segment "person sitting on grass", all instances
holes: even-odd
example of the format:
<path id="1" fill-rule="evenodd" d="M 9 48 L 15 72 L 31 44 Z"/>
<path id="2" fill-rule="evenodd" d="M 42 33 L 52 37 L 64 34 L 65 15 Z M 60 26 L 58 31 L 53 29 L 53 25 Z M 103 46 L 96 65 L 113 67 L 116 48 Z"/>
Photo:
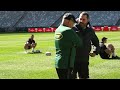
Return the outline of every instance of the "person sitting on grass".
<path id="1" fill-rule="evenodd" d="M 32 34 L 30 38 L 26 41 L 24 48 L 27 53 L 27 50 L 30 50 L 32 47 L 32 51 L 34 54 L 34 50 L 37 44 L 34 39 L 34 35 Z"/>
<path id="2" fill-rule="evenodd" d="M 107 39 L 109 38 L 104 37 L 101 39 L 100 46 L 100 53 L 99 54 L 102 59 L 120 59 L 120 57 L 118 57 L 115 53 L 115 48 L 112 44 L 108 44 L 106 47 L 105 43 L 107 43 Z"/>

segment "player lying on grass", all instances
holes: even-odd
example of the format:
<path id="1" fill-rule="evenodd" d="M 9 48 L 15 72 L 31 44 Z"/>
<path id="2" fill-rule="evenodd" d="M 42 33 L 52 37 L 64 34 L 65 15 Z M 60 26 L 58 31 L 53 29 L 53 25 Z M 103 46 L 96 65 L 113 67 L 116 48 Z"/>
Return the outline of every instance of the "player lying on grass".
<path id="1" fill-rule="evenodd" d="M 30 38 L 26 41 L 24 48 L 27 53 L 27 49 L 28 50 L 32 48 L 32 52 L 34 52 L 34 50 L 37 44 L 34 39 L 34 35 L 32 34 Z"/>
<path id="2" fill-rule="evenodd" d="M 100 53 L 99 53 L 101 58 L 104 59 L 120 59 L 120 57 L 118 57 L 115 53 L 115 48 L 112 44 L 108 44 L 106 47 L 105 43 L 107 43 L 107 38 L 105 37 L 103 37 L 101 42 L 100 43 Z"/>

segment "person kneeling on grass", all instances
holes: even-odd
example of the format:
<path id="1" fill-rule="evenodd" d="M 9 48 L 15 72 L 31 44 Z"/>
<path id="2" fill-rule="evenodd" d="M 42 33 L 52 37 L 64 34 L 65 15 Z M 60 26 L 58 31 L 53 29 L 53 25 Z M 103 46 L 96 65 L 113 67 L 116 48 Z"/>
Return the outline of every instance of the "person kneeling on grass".
<path id="1" fill-rule="evenodd" d="M 27 49 L 28 50 L 32 48 L 32 52 L 34 52 L 34 50 L 37 44 L 34 39 L 34 35 L 32 34 L 30 38 L 26 41 L 24 48 L 27 53 Z"/>
<path id="2" fill-rule="evenodd" d="M 107 43 L 107 39 L 109 38 L 103 37 L 101 42 L 100 43 L 100 53 L 99 54 L 102 59 L 120 59 L 120 57 L 118 57 L 115 53 L 115 48 L 112 44 L 108 44 L 106 47 L 105 43 Z"/>

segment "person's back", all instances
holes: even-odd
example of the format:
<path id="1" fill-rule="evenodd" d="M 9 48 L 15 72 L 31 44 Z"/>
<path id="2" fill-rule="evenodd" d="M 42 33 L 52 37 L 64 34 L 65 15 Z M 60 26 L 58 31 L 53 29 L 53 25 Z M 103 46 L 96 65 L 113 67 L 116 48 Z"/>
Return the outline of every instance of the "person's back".
<path id="1" fill-rule="evenodd" d="M 72 71 L 74 67 L 74 63 L 75 59 L 76 51 L 75 47 L 79 47 L 82 46 L 82 41 L 75 32 L 72 28 L 76 22 L 74 15 L 73 15 L 70 13 L 66 13 L 63 17 L 61 25 L 59 26 L 55 32 L 55 46 L 56 50 L 55 65 L 56 71 L 58 75 L 59 79 L 71 79 L 72 77 Z"/>
<path id="2" fill-rule="evenodd" d="M 74 65 L 74 59 L 76 52 L 75 54 L 76 50 L 74 46 L 73 48 L 74 45 L 72 44 L 78 45 L 76 46 L 81 46 L 81 41 L 76 43 L 77 44 L 73 43 L 76 39 L 72 34 L 76 34 L 75 35 L 77 34 L 70 28 L 62 25 L 60 25 L 55 32 L 55 40 L 56 54 L 56 68 L 67 68 L 68 66 L 67 67 L 68 63 L 67 65 L 69 59 L 70 53 L 72 58 L 73 57 L 72 59 L 71 57 L 71 62 L 70 67 L 73 67 Z M 57 64 L 60 63 L 62 64 Z M 71 53 L 72 51 L 72 55 Z"/>
<path id="3" fill-rule="evenodd" d="M 30 38 L 25 42 L 27 43 L 28 42 L 30 44 L 35 43 L 35 40 Z"/>
<path id="4" fill-rule="evenodd" d="M 100 45 L 100 50 L 99 54 L 102 59 L 109 59 L 110 55 L 105 52 L 106 48 L 107 49 L 106 45 L 102 42 L 100 42 L 99 47 Z"/>

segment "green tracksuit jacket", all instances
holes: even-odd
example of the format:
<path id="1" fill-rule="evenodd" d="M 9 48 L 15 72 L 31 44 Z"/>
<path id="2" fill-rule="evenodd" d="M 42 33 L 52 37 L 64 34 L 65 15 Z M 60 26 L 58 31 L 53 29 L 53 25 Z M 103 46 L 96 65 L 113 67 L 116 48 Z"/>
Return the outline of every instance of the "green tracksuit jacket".
<path id="1" fill-rule="evenodd" d="M 66 26 L 61 25 L 56 29 L 55 34 L 55 45 L 56 51 L 55 64 L 55 68 L 66 69 L 75 67 L 74 66 L 74 64 L 76 52 L 76 47 L 82 47 L 83 43 L 82 45 L 82 41 L 75 32 L 75 31 L 70 28 Z"/>

